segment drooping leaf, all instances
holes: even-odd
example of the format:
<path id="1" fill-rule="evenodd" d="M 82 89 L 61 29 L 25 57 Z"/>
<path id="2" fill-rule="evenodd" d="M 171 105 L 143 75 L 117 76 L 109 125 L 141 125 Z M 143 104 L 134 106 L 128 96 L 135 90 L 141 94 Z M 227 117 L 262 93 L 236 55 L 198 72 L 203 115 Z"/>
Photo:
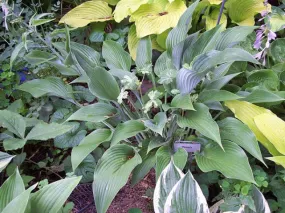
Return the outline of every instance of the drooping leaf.
<path id="1" fill-rule="evenodd" d="M 74 177 L 70 178 L 66 178 L 55 182 L 45 186 L 43 188 L 36 192 L 32 194 L 30 199 L 31 211 L 34 212 L 50 213 L 51 212 L 58 212 L 70 195 L 75 187 L 77 186 L 80 181 L 81 177 Z"/>
<path id="2" fill-rule="evenodd" d="M 266 113 L 255 116 L 254 118 L 253 118 L 256 125 L 259 130 L 275 147 L 281 154 L 285 155 L 285 123 L 282 119 L 278 118 L 275 114 L 271 113 Z"/>
<path id="3" fill-rule="evenodd" d="M 144 4 L 137 10 L 132 14 L 132 20 L 134 20 L 136 24 L 138 37 L 141 38 L 153 34 L 160 34 L 166 30 L 177 25 L 178 21 L 180 17 L 186 9 L 184 2 L 180 0 L 176 0 L 171 3 L 166 4 L 157 2 L 150 4 Z"/>
<path id="4" fill-rule="evenodd" d="M 24 138 L 25 134 L 26 127 L 26 123 L 23 117 L 19 114 L 5 110 L 0 110 L 0 126 L 4 127 L 2 128 L 7 128 L 8 130 L 16 135 L 21 138 Z"/>
<path id="5" fill-rule="evenodd" d="M 78 166 L 86 157 L 89 154 L 94 150 L 102 143 L 110 139 L 112 133 L 110 130 L 106 129 L 97 129 L 88 135 L 82 140 L 78 146 L 73 148 L 72 150 L 71 157 L 71 161 L 73 170 L 75 170 Z"/>
<path id="6" fill-rule="evenodd" d="M 120 44 L 114 41 L 110 40 L 103 42 L 103 46 L 102 53 L 103 57 L 106 61 L 107 64 L 110 69 L 119 69 L 127 71 L 129 71 L 131 66 L 131 59 L 130 55 L 126 52 Z"/>
<path id="7" fill-rule="evenodd" d="M 162 172 L 157 181 L 157 183 L 154 192 L 153 200 L 154 212 L 157 213 L 164 213 L 164 208 L 166 200 L 168 196 L 172 189 L 175 185 L 184 175 L 181 170 L 174 165 L 173 161 L 171 161 Z"/>
<path id="8" fill-rule="evenodd" d="M 54 123 L 46 124 L 48 123 L 39 123 L 30 131 L 26 137 L 26 140 L 42 140 L 44 141 L 55 137 L 63 134 L 67 132 L 73 128 L 71 127 L 73 126 Z"/>
<path id="9" fill-rule="evenodd" d="M 140 6 L 149 2 L 149 0 L 135 0 L 131 1 L 127 0 L 120 0 L 116 6 L 114 13 L 114 18 L 116 22 L 120 23 L 123 19 L 132 14 L 139 9 Z"/>
<path id="10" fill-rule="evenodd" d="M 185 166 L 188 159 L 188 154 L 185 149 L 181 148 L 179 148 L 173 155 L 172 153 L 169 146 L 163 146 L 159 148 L 156 153 L 156 170 L 155 168 L 156 174 L 156 179 L 158 180 L 159 177 L 162 172 L 167 166 L 170 162 L 172 157 L 174 163 L 179 169 L 183 170 Z"/>
<path id="11" fill-rule="evenodd" d="M 269 157 L 265 158 L 276 163 L 277 164 L 278 164 L 284 167 L 285 169 L 285 156 L 275 156 L 273 157 Z"/>
<path id="12" fill-rule="evenodd" d="M 127 182 L 129 176 L 131 172 L 136 166 L 142 162 L 141 158 L 137 152 L 131 147 L 127 145 L 122 145 L 118 144 L 113 146 L 106 151 L 96 166 L 94 174 L 93 191 L 96 208 L 98 213 L 105 213 L 110 205 L 112 201 L 118 192 Z"/>
<path id="13" fill-rule="evenodd" d="M 25 55 L 24 59 L 30 64 L 34 65 L 38 65 L 52 60 L 56 58 L 56 56 L 50 53 L 39 50 L 34 50 L 30 52 L 26 55 Z"/>
<path id="14" fill-rule="evenodd" d="M 6 153 L 0 151 L 0 172 L 2 172 L 5 168 L 15 156 L 10 155 Z"/>
<path id="15" fill-rule="evenodd" d="M 144 121 L 144 123 L 145 127 L 146 127 L 159 134 L 162 136 L 162 133 L 165 126 L 167 122 L 167 117 L 165 113 L 163 112 L 158 112 L 160 113 L 156 114 L 153 120 L 148 120 Z"/>
<path id="16" fill-rule="evenodd" d="M 71 115 L 67 120 L 67 121 L 74 120 L 84 121 L 95 122 L 101 122 L 117 114 L 117 112 L 116 108 L 109 104 L 101 103 L 97 103 L 90 105 L 81 107 L 81 108 Z"/>
<path id="17" fill-rule="evenodd" d="M 242 100 L 252 103 L 270 103 L 275 102 L 284 101 L 285 99 L 267 90 L 263 89 L 255 89 L 247 96 Z"/>
<path id="18" fill-rule="evenodd" d="M 18 168 L 16 168 L 14 172 L 3 184 L 0 189 L 0 211 L 2 212 L 3 210 L 7 205 L 9 203 L 15 198 L 23 192 L 25 191 L 25 189 L 24 184 L 19 172 Z"/>
<path id="19" fill-rule="evenodd" d="M 263 11 L 268 10 L 267 8 L 264 4 L 263 0 L 231 0 L 227 1 L 225 6 L 228 12 L 229 17 L 231 18 L 232 22 L 239 24 L 237 25 L 246 26 L 253 26 L 255 22 L 254 17 L 257 14 L 262 12 Z M 269 8 L 270 10 L 270 6 L 268 6 Z"/>
<path id="20" fill-rule="evenodd" d="M 145 130 L 145 126 L 144 126 L 143 122 L 142 122 L 138 120 L 131 120 L 123 123 L 118 124 L 116 128 L 115 129 L 111 142 L 111 145 L 114 145 L 120 142 L 121 141 L 134 136 L 139 133 Z"/>
<path id="21" fill-rule="evenodd" d="M 212 143 L 208 144 L 201 153 L 195 153 L 197 163 L 200 169 L 204 172 L 208 172 L 216 170 L 220 172 L 228 178 L 231 178 L 250 182 L 255 183 L 252 171 L 247 157 L 245 153 L 237 144 L 227 141 L 223 141 L 223 145 L 224 151 L 218 144 Z"/>
<path id="22" fill-rule="evenodd" d="M 97 68 L 94 68 L 93 72 L 88 73 L 89 80 L 88 83 L 89 88 L 93 95 L 103 100 L 117 100 L 117 96 L 118 97 L 120 92 L 119 87 L 114 77 L 108 72 L 103 68 L 99 67 L 95 67 Z"/>
<path id="23" fill-rule="evenodd" d="M 219 90 L 214 89 L 210 90 L 203 90 L 199 95 L 198 100 L 203 103 L 208 102 L 222 101 L 233 100 L 240 99 L 241 97 L 233 93 L 229 92 L 225 90 Z"/>
<path id="24" fill-rule="evenodd" d="M 158 137 L 152 137 L 148 140 L 150 140 L 147 148 L 147 153 L 151 152 L 152 150 L 162 146 L 164 146 L 170 143 L 168 142 L 170 141 L 165 141 L 166 139 L 160 136 L 156 136 Z"/>
<path id="25" fill-rule="evenodd" d="M 35 184 L 28 189 L 23 192 L 16 197 L 3 209 L 2 213 L 25 213 L 27 207 L 31 192 L 33 190 L 36 188 L 37 184 Z"/>
<path id="26" fill-rule="evenodd" d="M 264 163 L 260 149 L 257 141 L 255 136 L 251 130 L 247 126 L 237 119 L 228 117 L 218 122 L 220 129 L 221 136 L 222 140 L 233 142 L 245 149 L 248 152 L 257 159 L 263 163 Z"/>
<path id="27" fill-rule="evenodd" d="M 34 27 L 42 25 L 46 23 L 48 23 L 55 20 L 55 18 L 47 18 L 54 15 L 52 14 L 54 13 L 40 13 L 42 14 L 38 14 L 32 17 L 30 21 L 30 25 Z"/>
<path id="28" fill-rule="evenodd" d="M 37 79 L 29 81 L 19 86 L 18 89 L 30 93 L 33 97 L 38 98 L 45 95 L 57 96 L 65 99 L 71 101 L 73 101 L 73 96 L 72 91 L 73 93 L 71 86 L 67 85 L 65 85 L 61 78 L 55 77 L 49 77 L 45 79 Z"/>
<path id="29" fill-rule="evenodd" d="M 109 4 L 103 1 L 87 1 L 76 7 L 70 11 L 64 16 L 63 16 L 59 22 L 60 23 L 65 23 L 73 27 L 83 27 L 87 25 L 92 22 L 102 22 L 113 19 L 112 18 L 112 9 L 107 5 Z"/>
<path id="30" fill-rule="evenodd" d="M 188 171 L 185 176 L 180 179 L 175 185 L 172 189 L 170 193 L 167 198 L 164 209 L 164 213 L 180 212 L 184 212 L 185 211 L 191 213 L 209 213 L 209 210 L 206 199 L 204 196 L 202 191 L 199 185 L 193 177 L 193 176 L 190 171 Z"/>
<path id="31" fill-rule="evenodd" d="M 27 141 L 26 139 L 12 138 L 7 138 L 9 139 L 5 139 L 3 142 L 4 148 L 6 151 L 11 150 L 16 150 L 22 148 L 23 148 Z"/>
<path id="32" fill-rule="evenodd" d="M 183 128 L 187 127 L 195 129 L 203 135 L 211 139 L 217 143 L 222 147 L 221 139 L 220 137 L 219 128 L 217 124 L 213 119 L 209 111 L 208 107 L 201 103 L 196 103 L 195 102 L 194 107 L 196 111 L 188 111 L 183 117 L 181 116 L 179 117 L 177 122 L 180 127 Z"/>
<path id="33" fill-rule="evenodd" d="M 271 111 L 266 109 L 244 101 L 239 101 L 236 100 L 232 101 L 226 101 L 225 104 L 235 115 L 235 117 L 242 121 L 242 122 L 248 126 L 255 135 L 258 141 L 261 142 L 264 147 L 273 155 L 281 155 L 274 146 L 263 134 L 258 128 L 255 123 L 254 120 L 255 117 L 261 114 L 267 113 L 269 114 L 273 114 Z"/>

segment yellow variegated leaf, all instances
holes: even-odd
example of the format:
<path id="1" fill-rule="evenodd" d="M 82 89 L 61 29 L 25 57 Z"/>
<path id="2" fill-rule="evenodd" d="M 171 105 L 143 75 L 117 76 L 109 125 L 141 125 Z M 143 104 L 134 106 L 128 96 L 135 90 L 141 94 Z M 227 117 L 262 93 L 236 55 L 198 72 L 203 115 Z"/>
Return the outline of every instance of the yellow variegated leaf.
<path id="1" fill-rule="evenodd" d="M 208 0 L 210 4 L 214 5 L 218 5 L 223 1 L 221 0 Z"/>
<path id="2" fill-rule="evenodd" d="M 106 2 L 110 5 L 115 5 L 121 0 L 103 0 Z M 103 1 L 101 0 L 92 0 L 95 1 Z"/>
<path id="3" fill-rule="evenodd" d="M 120 22 L 125 18 L 133 13 L 137 10 L 138 10 L 141 5 L 148 3 L 149 0 L 121 0 L 117 5 L 114 12 L 114 18 L 116 22 Z"/>
<path id="4" fill-rule="evenodd" d="M 278 151 L 284 155 L 285 155 L 285 122 L 274 114 L 270 113 L 271 114 L 266 113 L 262 114 L 255 117 L 254 118 L 255 123 L 258 128 L 263 134 L 275 147 Z"/>
<path id="5" fill-rule="evenodd" d="M 73 27 L 83 27 L 93 22 L 102 22 L 113 19 L 112 18 L 112 10 L 108 5 L 108 3 L 101 1 L 87 1 L 76 7 L 63 16 L 59 23 L 65 23 Z"/>
<path id="6" fill-rule="evenodd" d="M 266 8 L 264 4 L 264 0 L 228 0 L 225 5 L 227 9 L 229 16 L 233 22 L 239 24 L 237 25 L 246 26 L 253 26 L 255 22 L 254 20 L 254 16 L 259 13 L 267 9 L 270 9 L 270 7 Z"/>
<path id="7" fill-rule="evenodd" d="M 272 157 L 265 158 L 267 159 L 275 162 L 275 163 L 280 165 L 284 167 L 285 169 L 285 156 L 276 156 Z"/>
<path id="8" fill-rule="evenodd" d="M 140 40 L 137 36 L 136 31 L 136 27 L 134 23 L 130 28 L 129 30 L 128 37 L 128 48 L 131 56 L 134 61 L 136 58 L 136 54 L 139 41 Z"/>
<path id="9" fill-rule="evenodd" d="M 265 137 L 263 133 L 259 130 L 254 121 L 254 118 L 259 115 L 265 113 L 274 115 L 271 111 L 262 107 L 260 107 L 245 101 L 240 101 L 234 100 L 232 101 L 226 101 L 225 104 L 235 115 L 235 116 L 249 127 L 255 135 L 257 139 L 273 156 L 280 155 L 281 155 L 270 141 Z"/>
<path id="10" fill-rule="evenodd" d="M 137 34 L 139 38 L 144 37 L 148 35 L 155 34 L 160 34 L 166 30 L 177 25 L 178 21 L 180 17 L 186 9 L 185 3 L 181 0 L 176 0 L 171 3 L 163 4 L 159 0 L 151 4 L 145 4 L 140 7 L 137 11 L 132 14 L 132 19 L 135 23 L 137 28 Z"/>
<path id="11" fill-rule="evenodd" d="M 209 30 L 215 27 L 216 27 L 219 14 L 220 13 L 219 9 L 217 9 L 213 10 L 207 17 L 206 15 L 206 30 Z M 225 14 L 223 13 L 221 17 L 220 24 L 222 25 L 222 29 L 226 29 L 227 23 L 227 18 Z"/>

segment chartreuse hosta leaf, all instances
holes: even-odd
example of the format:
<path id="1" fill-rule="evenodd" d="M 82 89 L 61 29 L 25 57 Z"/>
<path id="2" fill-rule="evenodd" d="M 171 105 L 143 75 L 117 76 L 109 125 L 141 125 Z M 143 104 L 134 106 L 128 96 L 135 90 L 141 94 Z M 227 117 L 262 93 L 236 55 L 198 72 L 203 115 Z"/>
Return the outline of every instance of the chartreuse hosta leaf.
<path id="1" fill-rule="evenodd" d="M 72 128 L 72 126 L 70 125 L 66 125 L 54 123 L 46 124 L 48 123 L 39 123 L 29 132 L 25 139 L 28 140 L 47 140 L 63 134 L 71 130 Z"/>
<path id="2" fill-rule="evenodd" d="M 155 132 L 161 135 L 162 137 L 163 130 L 167 122 L 167 117 L 165 113 L 163 112 L 158 112 L 160 113 L 156 114 L 153 120 L 148 120 L 144 121 L 144 123 L 145 127 L 146 127 Z"/>
<path id="3" fill-rule="evenodd" d="M 114 145 L 120 142 L 121 141 L 134 136 L 139 133 L 145 130 L 146 129 L 145 126 L 142 121 L 136 120 L 132 120 L 122 123 L 118 124 L 116 128 L 115 129 L 111 142 L 111 145 Z"/>
<path id="4" fill-rule="evenodd" d="M 270 160 L 276 163 L 277 164 L 278 164 L 284 167 L 285 169 L 285 156 L 276 156 L 272 157 L 267 157 L 266 159 Z"/>
<path id="5" fill-rule="evenodd" d="M 2 172 L 9 163 L 15 156 L 10 155 L 6 153 L 0 151 L 0 172 Z"/>
<path id="6" fill-rule="evenodd" d="M 14 173 L 4 182 L 0 189 L 0 212 L 4 211 L 3 210 L 7 205 L 9 203 L 15 198 L 23 192 L 25 191 L 25 189 L 23 181 L 19 173 L 18 168 L 16 168 Z"/>
<path id="7" fill-rule="evenodd" d="M 164 213 L 164 206 L 167 198 L 172 189 L 175 185 L 184 175 L 181 170 L 174 165 L 173 161 L 171 161 L 162 172 L 157 181 L 157 183 L 154 192 L 153 201 L 154 209 L 155 213 Z"/>
<path id="8" fill-rule="evenodd" d="M 117 109 L 111 105 L 110 104 L 100 103 L 96 103 L 91 105 L 81 107 L 81 108 L 71 115 L 67 120 L 67 121 L 74 120 L 84 121 L 95 122 L 101 122 L 117 114 Z"/>
<path id="9" fill-rule="evenodd" d="M 129 71 L 131 66 L 131 59 L 130 55 L 126 52 L 120 44 L 114 41 L 110 40 L 109 40 L 103 43 L 102 53 L 103 57 L 106 61 L 107 65 L 110 69 L 119 69 L 127 71 Z"/>
<path id="10" fill-rule="evenodd" d="M 131 56 L 133 60 L 136 60 L 137 47 L 140 39 L 137 36 L 136 31 L 136 27 L 134 23 L 130 28 L 128 34 L 128 49 Z"/>
<path id="11" fill-rule="evenodd" d="M 138 10 L 140 6 L 149 2 L 149 0 L 131 0 L 133 1 L 127 0 L 120 0 L 116 6 L 115 10 L 114 11 L 114 17 L 115 21 L 119 23 L 120 22 L 125 18 L 133 13 Z"/>
<path id="12" fill-rule="evenodd" d="M 222 140 L 227 141 L 233 142 L 245 149 L 248 152 L 253 156 L 263 163 L 264 163 L 260 149 L 257 141 L 255 136 L 251 130 L 244 124 L 240 121 L 234 118 L 229 117 L 222 120 L 218 122 L 218 124 L 220 128 L 220 132 Z"/>
<path id="13" fill-rule="evenodd" d="M 49 95 L 56 96 L 63 98 L 69 101 L 73 102 L 73 94 L 72 87 L 69 85 L 65 85 L 61 78 L 55 77 L 49 77 L 45 79 L 35 79 L 27 82 L 19 86 L 18 89 L 30 93 L 33 97 L 38 98 L 47 94 Z"/>
<path id="14" fill-rule="evenodd" d="M 214 9 L 210 14 L 206 16 L 206 30 L 209 30 L 214 28 L 215 27 L 216 27 L 220 11 L 219 9 Z M 221 26 L 222 24 L 222 29 L 226 29 L 227 23 L 227 17 L 223 12 L 222 14 L 220 22 Z"/>
<path id="15" fill-rule="evenodd" d="M 181 0 L 176 0 L 168 4 L 168 1 L 160 2 L 155 1 L 154 3 L 141 5 L 139 9 L 135 11 L 132 15 L 132 20 L 135 21 L 137 29 L 137 36 L 140 38 L 153 34 L 161 34 L 166 30 L 177 25 L 178 21 L 180 17 L 186 9 L 185 3 Z"/>
<path id="16" fill-rule="evenodd" d="M 180 116 L 177 122 L 180 127 L 183 128 L 187 127 L 195 129 L 203 135 L 211 139 L 217 143 L 222 147 L 221 139 L 220 137 L 219 128 L 217 124 L 213 119 L 209 111 L 208 107 L 201 103 L 196 103 L 195 102 L 194 107 L 196 111 L 188 111 L 184 116 Z"/>
<path id="17" fill-rule="evenodd" d="M 87 74 L 89 78 L 88 83 L 89 88 L 91 93 L 97 97 L 103 100 L 107 100 L 109 101 L 114 100 L 116 101 L 120 93 L 120 90 L 117 82 L 115 79 L 108 71 L 101 67 L 97 67 L 92 71 Z"/>
<path id="18" fill-rule="evenodd" d="M 30 207 L 32 212 L 41 212 L 43 213 L 58 212 L 60 209 L 64 204 L 72 192 L 75 187 L 77 186 L 80 181 L 81 177 L 74 177 L 70 178 L 66 178 L 55 182 L 45 186 L 43 188 L 36 192 L 31 195 L 30 201 L 29 201 L 31 206 Z"/>
<path id="19" fill-rule="evenodd" d="M 285 155 L 285 123 L 282 119 L 278 118 L 275 114 L 271 113 L 263 113 L 265 114 L 261 114 L 254 117 L 254 121 L 257 127 L 263 134 L 275 147 L 281 154 Z"/>
<path id="20" fill-rule="evenodd" d="M 135 167 L 142 162 L 142 160 L 139 154 L 132 147 L 127 145 L 118 144 L 113 146 L 106 151 L 96 166 L 94 173 L 93 191 L 96 207 L 97 213 L 105 213 L 110 205 L 112 201 L 118 192 L 127 182 L 130 174 Z"/>
<path id="21" fill-rule="evenodd" d="M 107 5 L 109 4 L 103 1 L 87 1 L 78 6 L 70 11 L 64 16 L 62 18 L 59 23 L 65 23 L 73 27 L 83 27 L 87 25 L 92 22 L 102 22 L 113 19 L 112 18 L 112 9 Z"/>
<path id="22" fill-rule="evenodd" d="M 270 16 L 269 21 L 270 26 L 270 30 L 274 32 L 276 32 L 283 29 L 285 25 L 285 13 L 281 8 L 277 7 L 272 7 L 272 13 L 268 15 Z"/>
<path id="23" fill-rule="evenodd" d="M 75 170 L 79 165 L 87 156 L 89 154 L 94 150 L 101 144 L 106 141 L 110 140 L 111 138 L 112 133 L 111 130 L 107 129 L 97 129 L 84 138 L 76 148 L 75 146 L 72 150 L 71 157 L 71 161 L 73 170 Z"/>
<path id="24" fill-rule="evenodd" d="M 164 213 L 180 212 L 199 213 L 209 213 L 209 210 L 207 202 L 205 197 L 199 185 L 194 178 L 190 171 L 188 171 L 175 185 L 172 189 L 167 198 L 166 203 L 165 201 Z"/>
<path id="25" fill-rule="evenodd" d="M 156 179 L 158 179 L 161 173 L 169 163 L 173 158 L 174 163 L 178 168 L 182 170 L 185 166 L 188 158 L 188 153 L 183 148 L 179 148 L 176 153 L 172 154 L 172 152 L 169 146 L 163 146 L 159 148 L 156 153 Z"/>
<path id="26" fill-rule="evenodd" d="M 20 115 L 16 113 L 8 111 L 9 110 L 0 110 L 0 126 L 4 127 L 2 128 L 7 128 L 8 130 L 16 135 L 21 138 L 24 138 L 25 134 L 26 127 L 26 123 L 23 117 Z"/>
<path id="27" fill-rule="evenodd" d="M 232 101 L 226 101 L 225 104 L 235 115 L 238 119 L 248 126 L 255 135 L 257 139 L 273 156 L 276 156 L 281 155 L 280 153 L 274 146 L 264 135 L 259 129 L 256 124 L 254 120 L 255 117 L 261 114 L 269 114 L 274 115 L 271 111 L 262 107 L 260 107 L 245 101 L 239 101 L 236 100 Z"/>
<path id="28" fill-rule="evenodd" d="M 255 183 L 252 171 L 250 166 L 248 160 L 246 153 L 235 143 L 225 140 L 227 141 L 223 141 L 223 145 L 224 151 L 218 144 L 212 143 L 207 144 L 201 153 L 195 153 L 197 163 L 200 169 L 204 172 L 208 172 L 216 170 L 220 172 L 228 178 L 231 178 L 250 182 Z"/>
<path id="29" fill-rule="evenodd" d="M 253 26 L 255 22 L 254 20 L 254 16 L 259 13 L 266 10 L 270 10 L 270 4 L 266 7 L 263 0 L 228 0 L 225 6 L 227 10 L 229 16 L 232 21 L 233 22 L 243 26 Z"/>

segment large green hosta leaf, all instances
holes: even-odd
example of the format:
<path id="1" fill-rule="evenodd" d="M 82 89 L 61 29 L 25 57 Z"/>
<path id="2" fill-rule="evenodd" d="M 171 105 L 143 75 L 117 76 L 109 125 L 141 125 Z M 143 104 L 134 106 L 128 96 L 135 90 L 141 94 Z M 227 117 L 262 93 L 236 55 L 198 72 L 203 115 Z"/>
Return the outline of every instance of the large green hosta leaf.
<path id="1" fill-rule="evenodd" d="M 117 96 L 118 97 L 120 92 L 118 84 L 113 76 L 107 71 L 103 68 L 99 67 L 95 67 L 93 71 L 88 73 L 89 80 L 88 83 L 89 88 L 92 94 L 99 98 L 103 100 L 117 100 Z"/>
<path id="2" fill-rule="evenodd" d="M 201 153 L 197 153 L 195 154 L 198 166 L 204 172 L 208 172 L 216 170 L 220 172 L 228 178 L 231 178 L 250 182 L 255 184 L 255 182 L 251 168 L 249 164 L 248 159 L 244 151 L 236 144 L 232 142 L 227 141 L 223 141 L 223 146 L 224 150 L 217 144 L 211 143 L 206 146 Z"/>
<path id="3" fill-rule="evenodd" d="M 26 127 L 26 123 L 23 117 L 19 114 L 5 110 L 0 110 L 0 126 L 1 126 L 8 129 L 9 131 L 13 133 L 19 137 L 24 138 L 25 134 Z"/>
<path id="4" fill-rule="evenodd" d="M 21 90 L 25 91 L 31 94 L 33 97 L 38 98 L 45 95 L 57 96 L 73 102 L 73 93 L 72 89 L 70 85 L 65 85 L 61 78 L 55 77 L 49 77 L 45 79 L 37 79 L 29 81 L 19 86 L 18 89 Z"/>
<path id="5" fill-rule="evenodd" d="M 207 203 L 207 202 L 199 185 L 193 177 L 193 176 L 190 171 L 188 171 L 185 176 L 180 179 L 175 185 L 172 189 L 167 198 L 164 209 L 164 213 L 182 212 L 193 213 L 209 213 L 209 209 Z"/>
<path id="6" fill-rule="evenodd" d="M 134 20 L 136 24 L 138 37 L 141 38 L 153 34 L 161 34 L 166 30 L 177 25 L 178 21 L 180 17 L 186 9 L 185 3 L 180 0 L 176 0 L 167 4 L 159 2 L 155 2 L 151 4 L 144 4 L 137 10 L 132 14 L 132 20 Z"/>
<path id="7" fill-rule="evenodd" d="M 253 26 L 255 22 L 254 20 L 254 16 L 259 13 L 263 11 L 268 10 L 267 8 L 268 6 L 270 10 L 270 4 L 266 7 L 263 0 L 228 0 L 225 6 L 228 12 L 228 14 L 232 21 L 233 22 L 237 23 L 238 25 L 247 26 Z"/>
<path id="8" fill-rule="evenodd" d="M 0 172 L 2 172 L 9 163 L 15 156 L 10 155 L 6 153 L 0 151 Z"/>
<path id="9" fill-rule="evenodd" d="M 72 150 L 71 157 L 72 169 L 75 170 L 78 166 L 87 156 L 89 154 L 94 150 L 102 143 L 106 141 L 110 140 L 112 133 L 110 130 L 106 129 L 97 129 L 88 135 L 82 140 L 78 146 L 73 148 Z"/>
<path id="10" fill-rule="evenodd" d="M 39 213 L 37 212 L 45 213 L 58 212 L 64 204 L 73 190 L 78 184 L 80 181 L 81 177 L 73 177 L 71 178 L 67 178 L 55 182 L 43 187 L 43 188 L 36 192 L 31 195 L 30 203 L 31 207 L 31 213 Z"/>
<path id="11" fill-rule="evenodd" d="M 222 140 L 226 140 L 235 143 L 243 148 L 253 156 L 263 163 L 264 163 L 260 149 L 257 141 L 255 136 L 251 130 L 244 124 L 240 121 L 234 118 L 226 118 L 225 119 L 218 122 L 220 129 L 221 136 Z"/>
<path id="12" fill-rule="evenodd" d="M 0 189 L 0 213 L 5 208 L 7 204 L 11 202 L 12 200 L 25 191 L 25 189 L 23 181 L 19 173 L 18 168 L 16 168 L 15 172 L 4 182 Z"/>
<path id="13" fill-rule="evenodd" d="M 102 53 L 103 57 L 106 61 L 107 64 L 110 69 L 119 69 L 127 71 L 129 71 L 131 66 L 131 59 L 130 55 L 126 52 L 120 44 L 114 41 L 110 40 L 103 42 L 103 44 Z"/>
<path id="14" fill-rule="evenodd" d="M 199 94 L 198 101 L 205 103 L 206 102 L 222 101 L 233 100 L 240 99 L 241 97 L 235 94 L 225 90 L 219 90 L 213 89 L 211 90 L 204 90 Z"/>
<path id="15" fill-rule="evenodd" d="M 157 183 L 154 191 L 153 202 L 154 209 L 155 213 L 164 213 L 164 206 L 167 198 L 172 189 L 175 185 L 184 175 L 179 168 L 178 168 L 174 165 L 173 161 L 171 161 L 162 172 L 157 181 Z"/>
<path id="16" fill-rule="evenodd" d="M 22 148 L 23 148 L 27 141 L 26 139 L 12 138 L 7 138 L 9 139 L 5 139 L 3 142 L 4 148 L 6 151 L 11 150 L 16 150 Z"/>
<path id="17" fill-rule="evenodd" d="M 78 6 L 70 11 L 64 16 L 62 18 L 59 23 L 65 23 L 73 27 L 83 27 L 87 25 L 92 22 L 102 22 L 113 19 L 112 18 L 112 9 L 107 5 L 109 4 L 103 1 L 87 1 Z"/>
<path id="18" fill-rule="evenodd" d="M 108 149 L 101 158 L 96 166 L 94 174 L 93 191 L 96 209 L 98 213 L 105 213 L 110 205 L 112 201 L 120 189 L 127 183 L 129 176 L 131 172 L 136 166 L 142 162 L 141 158 L 137 152 L 131 147 L 127 145 L 122 145 L 118 144 Z"/>
<path id="19" fill-rule="evenodd" d="M 167 117 L 165 113 L 163 112 L 159 112 L 161 113 L 156 114 L 153 120 L 148 120 L 144 121 L 144 125 L 151 130 L 161 135 L 162 137 L 163 130 L 167 122 Z"/>
<path id="20" fill-rule="evenodd" d="M 187 127 L 195 129 L 203 135 L 213 140 L 217 143 L 218 143 L 221 148 L 222 146 L 218 125 L 213 119 L 209 111 L 208 107 L 201 103 L 196 103 L 195 102 L 194 107 L 196 111 L 190 111 L 186 112 L 185 116 L 180 116 L 177 122 L 180 127 L 183 128 Z"/>
<path id="21" fill-rule="evenodd" d="M 144 126 L 143 122 L 142 122 L 138 120 L 132 120 L 122 123 L 118 124 L 114 132 L 111 142 L 112 145 L 114 145 L 120 142 L 121 141 L 134 136 L 139 133 L 145 130 L 145 126 Z"/>
<path id="22" fill-rule="evenodd" d="M 95 122 L 101 122 L 117 114 L 117 109 L 111 105 L 110 104 L 100 103 L 96 103 L 91 105 L 81 107 L 81 108 L 71 115 L 67 120 L 67 121 L 74 120 L 84 121 Z"/>

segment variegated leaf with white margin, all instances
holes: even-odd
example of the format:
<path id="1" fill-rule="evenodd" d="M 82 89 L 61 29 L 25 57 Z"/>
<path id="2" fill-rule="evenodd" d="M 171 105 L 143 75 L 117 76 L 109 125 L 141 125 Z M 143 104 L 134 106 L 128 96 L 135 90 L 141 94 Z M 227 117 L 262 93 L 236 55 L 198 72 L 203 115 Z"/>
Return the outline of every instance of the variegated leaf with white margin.
<path id="1" fill-rule="evenodd" d="M 188 171 L 184 177 L 175 184 L 167 198 L 164 209 L 164 213 L 172 213 L 176 212 L 183 213 L 209 213 L 209 210 L 206 199 L 199 185 L 193 177 L 190 171 Z"/>
<path id="2" fill-rule="evenodd" d="M 0 151 L 0 172 L 2 172 L 9 163 L 15 156 L 10 155 L 6 153 Z"/>
<path id="3" fill-rule="evenodd" d="M 174 186 L 184 175 L 180 169 L 174 165 L 174 163 L 171 159 L 171 161 L 163 171 L 158 179 L 154 192 L 153 203 L 155 213 L 164 213 L 164 206 L 167 198 L 170 192 Z"/>

